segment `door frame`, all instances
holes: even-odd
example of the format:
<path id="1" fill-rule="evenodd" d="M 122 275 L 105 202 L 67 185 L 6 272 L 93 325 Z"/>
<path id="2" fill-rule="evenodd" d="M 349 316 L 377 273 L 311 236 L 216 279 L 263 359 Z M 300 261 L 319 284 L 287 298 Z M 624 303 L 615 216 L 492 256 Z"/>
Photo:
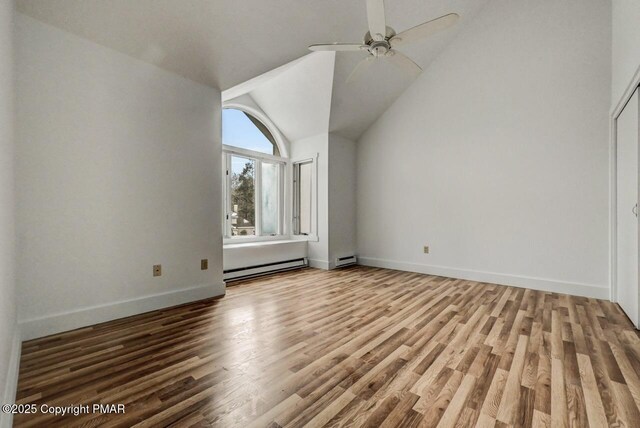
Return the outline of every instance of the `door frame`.
<path id="1" fill-rule="evenodd" d="M 610 276 L 610 301 L 618 304 L 617 290 L 618 292 L 617 281 L 617 120 L 637 89 L 640 85 L 640 65 L 635 72 L 633 77 L 627 86 L 622 96 L 610 111 L 610 211 L 609 240 L 610 258 L 609 262 Z M 640 187 L 640 176 L 639 178 L 639 189 Z M 639 261 L 639 270 L 640 268 L 640 259 Z"/>

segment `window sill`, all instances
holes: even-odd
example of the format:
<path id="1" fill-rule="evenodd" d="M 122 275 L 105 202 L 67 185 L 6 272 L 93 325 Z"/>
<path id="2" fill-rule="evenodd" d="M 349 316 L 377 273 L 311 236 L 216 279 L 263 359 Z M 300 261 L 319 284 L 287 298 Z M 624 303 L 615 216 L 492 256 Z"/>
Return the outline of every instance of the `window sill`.
<path id="1" fill-rule="evenodd" d="M 259 247 L 273 245 L 291 244 L 302 241 L 298 239 L 294 239 L 284 238 L 285 239 L 273 240 L 266 240 L 246 242 L 224 242 L 223 248 L 226 249 L 238 248 Z"/>
<path id="2" fill-rule="evenodd" d="M 224 238 L 223 243 L 223 248 L 247 245 L 248 246 L 253 246 L 265 244 L 266 245 L 272 243 L 282 243 L 303 241 L 314 242 L 320 241 L 317 235 L 292 235 L 290 236 L 284 235 L 269 237 L 253 237 L 231 238 Z"/>
<path id="3" fill-rule="evenodd" d="M 318 236 L 316 235 L 293 235 L 290 240 L 301 241 L 318 242 L 319 240 Z"/>
<path id="4" fill-rule="evenodd" d="M 265 242 L 282 241 L 290 239 L 288 235 L 277 235 L 273 236 L 240 236 L 232 238 L 224 237 L 223 240 L 224 245 L 231 244 L 253 243 L 256 242 L 258 243 Z"/>

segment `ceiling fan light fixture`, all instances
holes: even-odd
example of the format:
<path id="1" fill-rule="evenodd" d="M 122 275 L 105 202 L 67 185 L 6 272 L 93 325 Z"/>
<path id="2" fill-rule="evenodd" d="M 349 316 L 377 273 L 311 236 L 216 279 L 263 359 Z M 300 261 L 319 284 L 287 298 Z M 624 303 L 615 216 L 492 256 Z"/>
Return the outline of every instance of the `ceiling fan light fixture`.
<path id="1" fill-rule="evenodd" d="M 369 52 L 376 57 L 385 56 L 391 49 L 391 47 L 387 41 L 374 41 L 376 42 L 372 42 L 369 48 Z"/>

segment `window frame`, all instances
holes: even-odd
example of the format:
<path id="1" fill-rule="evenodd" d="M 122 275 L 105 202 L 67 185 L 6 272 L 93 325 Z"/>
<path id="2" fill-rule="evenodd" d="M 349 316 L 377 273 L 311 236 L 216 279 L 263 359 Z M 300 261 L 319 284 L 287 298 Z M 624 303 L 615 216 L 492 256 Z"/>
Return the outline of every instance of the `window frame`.
<path id="1" fill-rule="evenodd" d="M 319 241 L 318 234 L 318 159 L 319 155 L 317 152 L 313 157 L 295 160 L 291 162 L 292 166 L 292 229 L 291 234 L 292 238 L 298 240 Z M 311 164 L 311 204 L 310 212 L 311 218 L 311 233 L 307 235 L 297 234 L 297 221 L 299 205 L 299 188 L 297 183 L 299 175 L 297 168 L 300 164 Z"/>
<path id="2" fill-rule="evenodd" d="M 285 234 L 285 188 L 287 159 L 276 156 L 232 146 L 223 145 L 222 149 L 223 159 L 223 172 L 225 180 L 224 192 L 223 237 L 224 243 L 233 243 L 277 240 L 282 239 Z M 233 155 L 255 161 L 254 182 L 255 235 L 239 236 L 233 236 L 231 220 L 232 206 L 231 193 L 231 164 Z M 278 165 L 278 225 L 276 234 L 262 235 L 262 162 Z"/>

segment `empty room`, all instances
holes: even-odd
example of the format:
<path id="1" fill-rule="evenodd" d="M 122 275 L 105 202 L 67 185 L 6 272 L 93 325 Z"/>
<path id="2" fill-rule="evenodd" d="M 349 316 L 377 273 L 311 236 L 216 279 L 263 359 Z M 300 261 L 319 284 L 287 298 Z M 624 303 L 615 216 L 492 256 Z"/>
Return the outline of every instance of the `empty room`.
<path id="1" fill-rule="evenodd" d="M 640 427 L 640 229 L 640 0 L 0 0 L 0 427 Z"/>

